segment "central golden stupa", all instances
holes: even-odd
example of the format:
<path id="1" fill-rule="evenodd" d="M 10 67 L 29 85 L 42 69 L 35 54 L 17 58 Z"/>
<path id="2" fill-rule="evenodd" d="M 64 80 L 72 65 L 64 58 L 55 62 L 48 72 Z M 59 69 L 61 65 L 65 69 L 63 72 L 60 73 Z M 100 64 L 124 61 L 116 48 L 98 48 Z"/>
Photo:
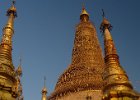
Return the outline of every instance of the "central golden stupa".
<path id="1" fill-rule="evenodd" d="M 105 66 L 104 61 L 102 54 L 101 48 L 98 40 L 96 31 L 95 27 L 91 22 L 89 19 L 89 15 L 85 9 L 83 6 L 83 8 L 80 17 L 80 22 L 76 27 L 75 37 L 73 50 L 72 53 L 72 61 L 70 65 L 60 77 L 61 78 L 59 78 L 54 91 L 50 97 L 49 100 L 85 100 L 86 98 L 90 98 L 98 100 L 101 100 L 102 96 L 103 81 L 102 76 L 103 71 Z"/>
<path id="2" fill-rule="evenodd" d="M 48 91 L 45 85 L 45 79 L 44 82 L 44 86 L 41 92 L 42 94 L 42 100 L 140 100 L 140 95 L 134 90 L 132 85 L 126 73 L 120 63 L 119 58 L 115 44 L 111 35 L 111 31 L 112 27 L 109 21 L 105 17 L 103 13 L 103 20 L 100 27 L 102 33 L 104 37 L 104 57 L 103 57 L 101 48 L 98 40 L 96 31 L 95 27 L 91 22 L 89 18 L 89 14 L 87 12 L 83 6 L 83 8 L 80 17 L 80 21 L 76 28 L 75 34 L 74 45 L 72 53 L 72 59 L 71 63 L 68 67 L 62 74 L 59 78 L 55 88 L 52 94 L 48 98 L 46 95 Z M 23 100 L 22 89 L 22 85 L 20 79 L 22 74 L 21 63 L 17 68 L 13 65 L 12 56 L 12 39 L 14 32 L 14 21 L 17 16 L 17 13 L 15 5 L 15 1 L 13 1 L 12 5 L 7 12 L 8 20 L 6 24 L 3 29 L 2 38 L 0 44 L 0 100 Z"/>

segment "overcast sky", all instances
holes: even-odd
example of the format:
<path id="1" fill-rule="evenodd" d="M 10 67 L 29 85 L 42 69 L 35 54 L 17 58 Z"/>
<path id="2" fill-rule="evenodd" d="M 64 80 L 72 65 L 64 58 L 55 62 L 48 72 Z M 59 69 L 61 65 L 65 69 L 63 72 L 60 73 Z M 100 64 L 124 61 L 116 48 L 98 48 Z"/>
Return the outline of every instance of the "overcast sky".
<path id="1" fill-rule="evenodd" d="M 46 86 L 48 90 L 48 95 L 53 91 L 58 78 L 63 72 L 71 62 L 71 57 L 72 51 L 75 32 L 75 27 L 79 22 L 79 17 L 81 12 L 83 1 L 87 11 L 90 15 L 90 19 L 95 25 L 102 48 L 103 48 L 103 37 L 99 29 L 102 19 L 102 13 L 101 9 L 104 9 L 106 17 L 111 23 L 113 27 L 111 32 L 119 55 L 121 64 L 127 73 L 135 89 L 140 92 L 140 73 L 139 75 L 140 67 L 140 31 L 139 33 L 140 27 L 140 0 L 17 0 L 16 4 L 18 15 L 15 21 L 15 33 L 13 39 L 13 61 L 16 68 L 19 63 L 19 58 L 21 55 L 22 59 L 23 76 L 22 79 L 24 99 L 27 100 L 41 100 L 41 90 L 43 86 L 44 82 L 43 81 L 43 77 L 46 76 Z M 2 29 L 7 22 L 7 18 L 5 15 L 7 10 L 10 6 L 11 0 L 0 0 L 0 26 L 1 32 L 0 37 L 2 33 Z"/>

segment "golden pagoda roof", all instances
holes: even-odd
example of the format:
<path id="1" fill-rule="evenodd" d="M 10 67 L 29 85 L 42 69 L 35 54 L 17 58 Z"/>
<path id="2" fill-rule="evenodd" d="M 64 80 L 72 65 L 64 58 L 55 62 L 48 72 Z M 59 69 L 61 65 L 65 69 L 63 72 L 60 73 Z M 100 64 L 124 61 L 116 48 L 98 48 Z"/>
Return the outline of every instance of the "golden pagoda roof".
<path id="1" fill-rule="evenodd" d="M 110 28 L 111 24 L 109 22 L 106 18 L 103 18 L 103 21 L 101 25 L 103 31 L 102 31 L 104 35 L 104 42 L 105 58 L 105 62 L 106 66 L 105 67 L 103 79 L 105 83 L 105 85 L 103 89 L 104 94 L 107 94 L 111 92 L 112 91 L 117 91 L 115 92 L 121 91 L 121 92 L 125 91 L 125 93 L 130 91 L 135 94 L 136 94 L 133 90 L 133 88 L 126 73 L 122 67 L 119 60 L 119 56 L 118 56 L 114 41 L 113 40 L 113 39 L 110 32 Z"/>
<path id="2" fill-rule="evenodd" d="M 101 90 L 103 85 L 102 75 L 104 67 L 104 62 L 100 45 L 96 34 L 96 30 L 92 23 L 88 21 L 82 21 L 77 25 L 76 30 L 74 44 L 72 55 L 72 61 L 70 65 L 59 78 L 54 91 L 50 97 L 51 98 L 56 98 L 54 97 L 65 95 L 70 92 L 75 92 L 87 90 Z M 83 13 L 83 14 L 87 14 L 84 10 Z"/>
<path id="3" fill-rule="evenodd" d="M 82 15 L 88 15 L 89 17 L 89 15 L 86 10 L 84 6 L 82 10 L 80 17 Z"/>
<path id="4" fill-rule="evenodd" d="M 17 74 L 14 67 L 12 60 L 12 39 L 14 32 L 14 20 L 16 16 L 16 8 L 14 6 L 14 1 L 11 7 L 12 8 L 9 8 L 7 12 L 8 20 L 6 24 L 3 29 L 2 40 L 1 38 L 0 47 L 0 98 L 3 100 L 3 99 L 10 100 L 15 100 L 16 98 L 21 96 L 22 92 L 22 87 L 20 83 L 20 78 Z M 19 69 L 17 70 L 21 72 L 21 70 Z"/>

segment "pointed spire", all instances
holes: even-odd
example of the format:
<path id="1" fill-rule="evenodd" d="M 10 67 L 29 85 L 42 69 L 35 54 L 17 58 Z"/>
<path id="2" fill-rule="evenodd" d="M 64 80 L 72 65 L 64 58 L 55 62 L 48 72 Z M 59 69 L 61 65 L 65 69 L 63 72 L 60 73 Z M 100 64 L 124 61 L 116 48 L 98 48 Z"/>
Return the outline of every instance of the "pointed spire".
<path id="1" fill-rule="evenodd" d="M 14 0 L 12 2 L 12 6 L 9 8 L 7 12 L 7 16 L 10 16 L 12 14 L 15 16 L 13 17 L 17 17 L 17 13 L 15 5 L 16 1 Z"/>
<path id="2" fill-rule="evenodd" d="M 14 19 L 17 15 L 16 9 L 15 6 L 15 1 L 13 1 L 12 5 L 8 10 L 7 12 L 8 20 L 6 25 L 3 29 L 3 34 L 0 46 L 0 61 L 1 65 L 3 63 L 8 63 L 8 65 L 12 68 L 13 68 L 12 59 L 12 37 L 14 33 Z"/>
<path id="3" fill-rule="evenodd" d="M 40 100 L 47 100 L 47 95 L 46 97 L 47 92 L 46 85 L 46 77 L 44 77 L 44 86 L 42 90 L 42 99 Z"/>
<path id="4" fill-rule="evenodd" d="M 80 17 L 81 21 L 87 22 L 88 20 L 89 22 L 89 15 L 86 10 L 83 4 L 81 15 L 80 13 Z"/>
<path id="5" fill-rule="evenodd" d="M 44 77 L 44 88 L 46 88 L 46 77 Z"/>
<path id="6" fill-rule="evenodd" d="M 65 94 L 73 93 L 81 91 L 83 91 L 86 93 L 87 90 L 94 91 L 94 90 L 101 91 L 103 84 L 102 75 L 104 67 L 104 62 L 102 54 L 102 52 L 97 36 L 96 30 L 94 25 L 90 22 L 88 13 L 86 11 L 84 7 L 83 7 L 81 16 L 81 22 L 76 26 L 74 44 L 72 54 L 72 58 L 71 62 L 70 67 L 69 66 L 60 77 L 56 85 L 54 93 L 52 94 L 50 98 L 53 100 L 56 100 L 54 99 L 67 95 Z M 99 91 L 97 94 L 101 95 L 100 94 Z M 72 97 L 68 99 L 73 99 Z M 93 96 L 92 98 L 94 98 Z M 86 100 L 86 97 L 85 98 Z"/>
<path id="7" fill-rule="evenodd" d="M 113 98 L 112 93 L 114 93 L 114 90 L 116 94 L 117 92 L 117 95 L 121 93 L 121 95 L 127 95 L 130 96 L 126 93 L 129 92 L 131 92 L 133 95 L 133 88 L 130 82 L 129 81 L 128 77 L 126 73 L 122 67 L 121 67 L 118 54 L 117 55 L 117 51 L 112 37 L 110 31 L 112 27 L 110 23 L 105 17 L 104 15 L 103 17 L 103 21 L 102 21 L 100 29 L 101 29 L 101 33 L 102 31 L 104 35 L 104 42 L 105 58 L 105 63 L 106 65 L 103 78 L 105 83 L 105 85 L 103 91 L 105 95 L 107 95 L 109 96 L 103 99 L 104 100 L 110 100 L 110 98 Z M 124 91 L 124 94 L 123 93 Z"/>
<path id="8" fill-rule="evenodd" d="M 3 95 L 1 95 L 1 99 L 2 98 L 9 100 L 13 100 L 17 99 L 18 95 L 19 95 L 18 92 L 18 88 L 20 81 L 19 75 L 16 73 L 12 60 L 12 37 L 14 33 L 14 20 L 17 15 L 16 9 L 15 6 L 15 0 L 14 2 L 13 0 L 12 5 L 8 10 L 7 12 L 8 20 L 4 28 L 3 27 L 3 31 L 2 38 L 0 44 L 0 80 L 6 79 L 4 80 L 6 81 L 0 81 L 2 82 L 0 86 L 1 90 L 0 91 Z M 20 68 L 17 70 L 21 72 L 21 69 Z"/>
<path id="9" fill-rule="evenodd" d="M 115 58 L 111 60 L 114 60 L 114 63 L 118 64 L 117 65 L 117 67 L 120 67 L 119 58 L 119 56 L 118 56 L 116 48 L 112 37 L 110 32 L 110 28 L 112 28 L 111 24 L 110 23 L 105 17 L 105 16 L 103 16 L 103 20 L 100 27 L 101 32 L 103 32 L 104 36 L 104 44 L 105 56 L 105 60 L 106 64 L 108 61 L 109 63 L 111 59 L 107 59 L 111 57 L 112 59 L 112 57 Z M 104 15 L 104 11 L 103 14 Z"/>
<path id="10" fill-rule="evenodd" d="M 116 47 L 115 47 L 112 37 L 110 33 L 110 31 L 112 28 L 112 26 L 109 21 L 105 18 L 105 14 L 103 10 L 102 9 L 103 13 L 103 20 L 100 27 L 101 32 L 105 33 L 104 34 L 104 38 L 105 48 L 105 56 L 109 55 L 110 54 L 116 54 L 117 55 Z M 111 42 L 108 42 L 109 41 Z"/>
<path id="11" fill-rule="evenodd" d="M 84 4 L 83 5 L 81 15 L 88 15 L 89 17 L 89 15 L 86 10 Z"/>
<path id="12" fill-rule="evenodd" d="M 103 9 L 102 10 L 103 15 L 102 13 L 103 20 L 100 27 L 101 32 L 103 32 L 103 34 L 106 28 L 110 31 L 112 29 L 112 25 L 110 23 L 105 17 L 105 13 Z"/>
<path id="13" fill-rule="evenodd" d="M 21 63 L 22 61 L 21 56 L 19 60 L 19 65 L 16 71 L 16 73 L 20 76 L 22 76 L 22 67 Z"/>
<path id="14" fill-rule="evenodd" d="M 105 13 L 103 9 L 102 10 L 102 14 L 103 12 L 102 17 L 105 18 Z"/>

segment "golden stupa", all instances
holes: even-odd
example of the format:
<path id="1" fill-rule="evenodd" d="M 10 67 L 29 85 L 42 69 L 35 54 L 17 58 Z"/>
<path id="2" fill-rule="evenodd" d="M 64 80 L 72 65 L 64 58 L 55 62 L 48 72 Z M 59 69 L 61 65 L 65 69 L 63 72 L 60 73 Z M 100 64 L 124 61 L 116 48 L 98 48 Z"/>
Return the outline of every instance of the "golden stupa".
<path id="1" fill-rule="evenodd" d="M 103 15 L 103 20 L 100 29 L 103 34 L 104 38 L 104 57 L 103 55 L 94 24 L 90 21 L 90 17 L 84 6 L 80 15 L 80 22 L 76 27 L 74 43 L 72 54 L 72 59 L 71 63 L 68 67 L 62 74 L 59 78 L 56 84 L 54 91 L 51 95 L 47 97 L 47 90 L 45 84 L 45 78 L 44 81 L 44 86 L 41 92 L 42 94 L 42 100 L 140 100 L 140 95 L 133 88 L 132 84 L 131 84 L 127 75 L 120 63 L 116 48 L 112 37 L 110 31 L 112 27 L 109 21 Z M 13 1 L 12 6 L 7 10 L 8 21 L 3 29 L 3 33 L 2 38 L 0 44 L 0 100 L 23 100 L 22 91 L 22 87 L 21 83 L 20 78 L 22 74 L 21 59 L 19 65 L 16 70 L 12 60 L 12 37 L 14 33 L 14 21 L 17 16 L 17 13 L 15 5 L 15 1 Z"/>
<path id="2" fill-rule="evenodd" d="M 22 86 L 20 81 L 20 77 L 22 73 L 22 70 L 20 65 L 17 69 L 16 71 L 12 61 L 12 37 L 14 33 L 14 20 L 17 16 L 17 14 L 15 6 L 14 7 L 15 1 L 13 1 L 12 5 L 8 10 L 7 12 L 8 20 L 4 28 L 3 29 L 3 33 L 2 38 L 0 44 L 0 100 L 21 100 L 23 99 L 22 94 Z"/>

